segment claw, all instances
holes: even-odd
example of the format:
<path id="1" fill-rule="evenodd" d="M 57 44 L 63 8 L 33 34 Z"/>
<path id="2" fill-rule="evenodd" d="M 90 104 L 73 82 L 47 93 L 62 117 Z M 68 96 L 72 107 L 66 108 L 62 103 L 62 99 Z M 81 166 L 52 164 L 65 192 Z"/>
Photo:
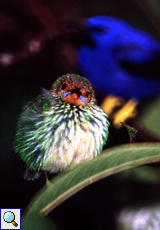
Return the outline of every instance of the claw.
<path id="1" fill-rule="evenodd" d="M 43 172 L 45 173 L 46 185 L 47 187 L 51 185 L 52 183 L 49 181 L 48 176 L 46 171 Z"/>

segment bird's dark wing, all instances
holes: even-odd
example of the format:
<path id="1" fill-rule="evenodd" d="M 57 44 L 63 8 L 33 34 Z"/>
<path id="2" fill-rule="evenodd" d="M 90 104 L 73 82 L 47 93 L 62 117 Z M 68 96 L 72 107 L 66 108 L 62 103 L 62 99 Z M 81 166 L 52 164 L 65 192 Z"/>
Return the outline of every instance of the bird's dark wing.
<path id="1" fill-rule="evenodd" d="M 24 107 L 18 122 L 17 127 L 16 138 L 14 147 L 16 152 L 19 153 L 20 157 L 26 164 L 28 169 L 32 171 L 39 171 L 41 168 L 41 166 L 45 152 L 44 151 L 40 146 L 38 142 L 39 131 L 39 127 L 44 118 L 44 116 L 43 111 L 52 105 L 56 101 L 55 99 L 50 92 L 44 89 L 43 88 L 41 95 L 39 96 L 34 100 L 30 102 Z M 25 173 L 25 178 L 34 178 L 31 176 L 27 176 L 32 174 L 28 173 Z M 37 177 L 38 173 L 33 177 Z"/>

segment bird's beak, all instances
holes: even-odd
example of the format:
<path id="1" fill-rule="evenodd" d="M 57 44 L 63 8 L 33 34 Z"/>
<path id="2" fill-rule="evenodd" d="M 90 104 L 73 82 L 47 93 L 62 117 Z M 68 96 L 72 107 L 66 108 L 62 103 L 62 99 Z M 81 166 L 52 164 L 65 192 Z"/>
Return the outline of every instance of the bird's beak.
<path id="1" fill-rule="evenodd" d="M 77 105 L 85 106 L 85 99 L 81 94 L 80 89 L 76 88 L 74 89 L 73 89 L 64 93 L 62 97 L 62 100 L 67 103 Z"/>

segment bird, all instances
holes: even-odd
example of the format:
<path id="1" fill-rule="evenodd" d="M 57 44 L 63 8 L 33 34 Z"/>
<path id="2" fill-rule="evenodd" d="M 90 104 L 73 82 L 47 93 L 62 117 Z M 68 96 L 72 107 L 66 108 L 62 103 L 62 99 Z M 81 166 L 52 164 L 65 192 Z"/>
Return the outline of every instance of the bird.
<path id="1" fill-rule="evenodd" d="M 91 160 L 100 154 L 107 140 L 109 132 L 109 123 L 107 115 L 97 104 L 95 97 L 93 88 L 90 82 L 85 78 L 77 74 L 70 73 L 61 76 L 54 82 L 50 90 L 43 89 L 40 95 L 35 99 L 23 107 L 22 112 L 18 121 L 17 124 L 16 134 L 14 146 L 15 151 L 26 164 L 27 168 L 24 174 L 24 179 L 31 180 L 38 179 L 42 171 L 53 173 L 55 173 L 74 168 L 78 164 Z"/>
<path id="2" fill-rule="evenodd" d="M 79 47 L 77 51 L 77 62 L 80 73 L 88 79 L 93 85 L 94 89 L 106 96 L 110 95 L 110 99 L 106 98 L 107 102 L 102 105 L 107 114 L 111 115 L 113 105 L 119 105 L 123 100 L 128 102 L 123 110 L 123 116 L 119 119 L 115 120 L 115 124 L 120 124 L 120 121 L 124 123 L 123 119 L 132 114 L 132 116 L 136 114 L 135 108 L 138 103 L 156 95 L 160 92 L 160 87 L 159 70 L 155 69 L 160 66 L 157 65 L 157 61 L 160 56 L 160 43 L 154 38 L 146 32 L 133 28 L 129 23 L 119 18 L 101 15 L 97 15 L 90 18 L 86 19 L 85 24 L 86 28 L 85 29 L 87 35 L 93 40 L 91 45 L 83 43 Z M 156 68 L 151 64 L 156 63 Z M 111 104 L 111 108 L 107 105 Z M 125 109 L 127 113 L 125 117 Z M 122 112 L 118 113 L 122 115 Z"/>
<path id="3" fill-rule="evenodd" d="M 126 62 L 136 66 L 152 61 L 156 54 L 160 54 L 160 43 L 157 41 L 150 35 L 142 31 L 136 29 L 132 27 L 126 22 L 124 20 L 112 17 L 102 16 L 94 16 L 94 17 L 87 19 L 85 23 L 87 28 L 86 29 L 86 33 L 90 36 L 94 43 L 94 45 L 82 44 L 79 48 L 77 52 L 77 60 L 79 68 L 84 75 L 90 80 L 92 84 L 95 89 L 99 89 L 105 94 L 113 94 L 128 99 L 132 98 L 139 99 L 143 99 L 151 95 L 156 93 L 159 89 L 160 85 L 160 81 L 152 79 L 148 79 L 141 75 L 136 74 L 132 74 L 123 68 L 122 62 Z"/>

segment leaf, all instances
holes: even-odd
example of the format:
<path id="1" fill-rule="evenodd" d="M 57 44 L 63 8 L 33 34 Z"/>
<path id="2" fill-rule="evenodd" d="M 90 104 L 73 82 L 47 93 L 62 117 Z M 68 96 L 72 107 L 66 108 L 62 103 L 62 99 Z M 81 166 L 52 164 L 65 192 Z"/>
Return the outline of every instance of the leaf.
<path id="1" fill-rule="evenodd" d="M 32 201 L 28 208 L 27 216 L 33 215 L 34 213 L 43 215 L 45 216 L 61 203 L 74 194 L 92 183 L 110 175 L 141 165 L 150 163 L 160 161 L 160 144 L 154 144 L 145 144 L 123 145 L 106 150 L 105 150 L 101 156 L 95 159 L 80 166 L 71 171 L 69 171 L 58 176 L 52 180 L 52 184 L 47 188 L 43 188 Z"/>
<path id="2" fill-rule="evenodd" d="M 153 167 L 145 166 L 141 166 L 143 167 L 138 167 L 127 170 L 128 171 L 123 171 L 121 174 L 121 178 L 124 179 L 133 179 L 133 180 L 145 183 L 159 184 L 160 182 L 160 171 L 158 167 L 158 169 Z"/>
<path id="3" fill-rule="evenodd" d="M 159 97 L 155 99 L 157 100 L 151 101 L 153 102 L 147 103 L 147 104 L 144 108 L 141 114 L 140 119 L 142 123 L 145 127 L 147 129 L 151 132 L 155 134 L 158 137 L 160 137 L 160 97 Z"/>
<path id="4" fill-rule="evenodd" d="M 33 214 L 32 216 L 26 218 L 22 218 L 21 227 L 21 229 L 26 230 L 41 230 L 48 229 L 57 230 L 57 228 L 53 225 L 52 221 L 45 217 L 45 218 L 42 217 L 38 215 Z"/>

